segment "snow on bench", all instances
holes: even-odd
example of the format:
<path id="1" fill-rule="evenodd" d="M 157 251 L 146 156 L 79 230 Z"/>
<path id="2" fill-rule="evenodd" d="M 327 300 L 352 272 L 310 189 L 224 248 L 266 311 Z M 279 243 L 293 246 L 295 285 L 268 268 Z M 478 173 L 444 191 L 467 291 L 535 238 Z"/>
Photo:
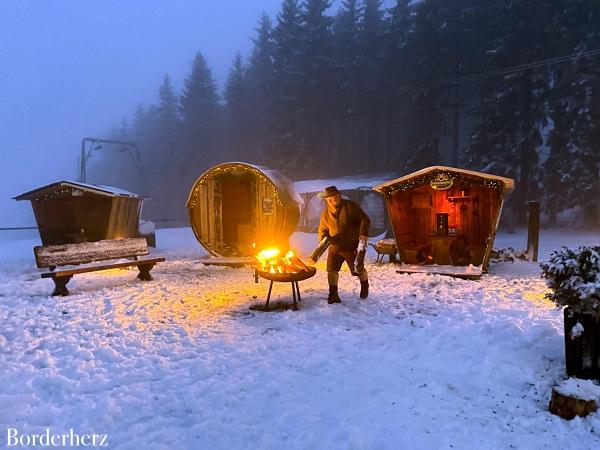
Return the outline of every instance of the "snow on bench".
<path id="1" fill-rule="evenodd" d="M 145 258 L 137 258 L 148 254 L 146 238 L 126 238 L 128 239 L 108 240 L 70 244 L 39 246 L 34 247 L 34 251 L 37 267 L 42 268 L 47 268 L 51 271 L 40 274 L 42 278 L 52 278 L 55 284 L 55 288 L 52 294 L 54 296 L 58 295 L 65 296 L 69 294 L 66 285 L 73 275 L 115 268 L 137 266 L 139 273 L 137 277 L 144 281 L 153 280 L 149 272 L 155 264 L 165 261 L 165 257 Z M 134 260 L 124 262 L 120 261 L 104 264 L 99 264 L 69 269 L 55 270 L 59 266 L 87 264 L 99 261 L 116 260 L 123 258 L 134 258 Z"/>

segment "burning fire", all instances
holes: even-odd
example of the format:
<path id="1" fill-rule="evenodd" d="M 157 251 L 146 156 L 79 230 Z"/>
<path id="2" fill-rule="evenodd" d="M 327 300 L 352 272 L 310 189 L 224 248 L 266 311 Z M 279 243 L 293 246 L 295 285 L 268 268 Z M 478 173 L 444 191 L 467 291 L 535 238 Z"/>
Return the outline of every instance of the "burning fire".
<path id="1" fill-rule="evenodd" d="M 284 256 L 281 256 L 281 251 L 276 248 L 268 248 L 259 252 L 256 256 L 256 258 L 260 264 L 260 270 L 264 272 L 275 273 L 296 273 L 310 270 L 292 251 L 288 251 Z"/>

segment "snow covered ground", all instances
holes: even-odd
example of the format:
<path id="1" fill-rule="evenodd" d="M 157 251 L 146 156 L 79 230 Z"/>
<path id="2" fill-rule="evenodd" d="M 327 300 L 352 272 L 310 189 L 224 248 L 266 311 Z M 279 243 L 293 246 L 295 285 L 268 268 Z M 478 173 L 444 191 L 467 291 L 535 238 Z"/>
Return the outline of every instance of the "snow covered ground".
<path id="1" fill-rule="evenodd" d="M 358 299 L 359 282 L 346 271 L 340 277 L 341 306 L 326 304 L 327 282 L 322 260 L 315 277 L 299 284 L 303 297 L 300 310 L 270 313 L 251 312 L 247 307 L 265 298 L 269 282 L 254 283 L 252 270 L 202 266 L 198 260 L 203 254 L 190 229 L 157 230 L 158 252 L 169 259 L 152 270 L 155 280 L 147 284 L 135 279 L 136 270 L 119 270 L 74 276 L 69 285 L 71 297 L 51 298 L 52 281 L 39 279 L 31 248 L 39 242 L 23 233 L 0 233 L 0 445 L 7 445 L 7 428 L 30 434 L 53 433 L 107 434 L 110 448 L 133 449 L 235 449 L 239 448 L 290 449 L 542 449 L 600 449 L 600 412 L 567 422 L 547 412 L 552 386 L 564 378 L 563 314 L 542 298 L 546 290 L 537 265 L 524 262 L 495 264 L 479 282 L 439 276 L 397 274 L 391 264 L 368 265 L 372 293 L 365 302 Z M 599 233 L 542 231 L 541 259 L 563 244 L 570 246 L 599 244 Z M 498 235 L 495 247 L 525 247 L 526 234 Z M 296 233 L 292 243 L 304 256 L 314 247 L 315 235 Z M 290 285 L 275 284 L 274 299 L 289 299 Z"/>

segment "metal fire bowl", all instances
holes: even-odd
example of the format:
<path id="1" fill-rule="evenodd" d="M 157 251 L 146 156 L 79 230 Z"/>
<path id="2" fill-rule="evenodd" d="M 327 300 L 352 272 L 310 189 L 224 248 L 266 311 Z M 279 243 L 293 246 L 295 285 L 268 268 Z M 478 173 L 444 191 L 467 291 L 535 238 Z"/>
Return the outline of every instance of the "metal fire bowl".
<path id="1" fill-rule="evenodd" d="M 271 281 L 284 282 L 296 282 L 304 280 L 310 278 L 316 274 L 316 267 L 308 267 L 308 271 L 304 271 L 293 273 L 274 273 L 257 270 L 258 276 Z"/>

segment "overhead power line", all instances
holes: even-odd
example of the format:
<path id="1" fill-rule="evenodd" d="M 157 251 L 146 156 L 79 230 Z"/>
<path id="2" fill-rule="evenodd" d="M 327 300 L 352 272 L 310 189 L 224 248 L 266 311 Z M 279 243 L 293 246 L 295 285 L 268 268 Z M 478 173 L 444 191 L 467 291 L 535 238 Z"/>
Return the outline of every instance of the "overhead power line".
<path id="1" fill-rule="evenodd" d="M 427 90 L 459 84 L 466 82 L 470 82 L 501 75 L 507 75 L 520 72 L 531 69 L 555 64 L 569 61 L 581 58 L 590 57 L 600 55 L 600 48 L 579 53 L 537 61 L 496 70 L 454 78 L 455 79 L 446 80 L 424 86 L 406 86 L 399 89 L 398 92 Z"/>

